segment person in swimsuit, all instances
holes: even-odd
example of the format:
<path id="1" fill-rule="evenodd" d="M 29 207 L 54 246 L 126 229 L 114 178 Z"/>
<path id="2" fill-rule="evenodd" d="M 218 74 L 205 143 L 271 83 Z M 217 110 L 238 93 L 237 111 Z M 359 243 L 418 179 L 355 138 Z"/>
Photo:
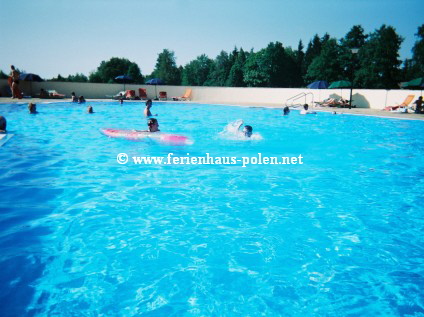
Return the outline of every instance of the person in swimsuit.
<path id="1" fill-rule="evenodd" d="M 72 92 L 71 95 L 71 100 L 72 98 L 71 102 L 73 102 L 77 103 L 78 102 L 78 98 L 75 93 L 76 92 Z"/>
<path id="2" fill-rule="evenodd" d="M 19 80 L 20 74 L 15 68 L 12 64 L 11 66 L 11 72 L 10 76 L 12 80 L 11 91 L 12 89 L 12 98 L 19 98 L 22 96 L 19 96 Z"/>
<path id="3" fill-rule="evenodd" d="M 149 98 L 146 102 L 146 106 L 144 110 L 144 116 L 149 117 L 153 116 L 150 110 L 152 106 L 152 100 L 150 99 Z M 157 116 L 157 114 L 154 115 Z"/>

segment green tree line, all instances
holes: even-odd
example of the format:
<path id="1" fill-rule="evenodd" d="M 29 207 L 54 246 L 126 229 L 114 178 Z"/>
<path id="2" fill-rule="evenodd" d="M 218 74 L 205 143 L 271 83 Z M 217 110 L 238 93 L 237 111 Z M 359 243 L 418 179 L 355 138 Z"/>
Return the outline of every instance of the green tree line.
<path id="1" fill-rule="evenodd" d="M 143 76 L 139 66 L 127 59 L 114 57 L 107 61 L 102 61 L 98 68 L 87 76 L 81 74 L 69 75 L 66 79 L 60 75 L 50 80 L 55 81 L 113 83 L 116 76 L 127 74 L 134 79 L 134 83 L 142 84 L 150 78 L 161 78 L 166 84 L 173 85 L 200 86 L 255 87 L 281 87 L 285 88 L 304 87 L 309 83 L 318 80 L 325 80 L 329 82 L 340 80 L 353 80 L 354 86 L 358 88 L 379 89 L 397 89 L 401 82 L 424 76 L 424 24 L 418 27 L 415 44 L 412 49 L 412 58 L 400 61 L 399 52 L 403 39 L 392 26 L 385 25 L 366 35 L 361 25 L 355 25 L 341 40 L 326 34 L 320 37 L 317 33 L 306 46 L 300 40 L 296 49 L 286 47 L 280 42 L 270 42 L 267 47 L 256 52 L 235 48 L 230 53 L 222 51 L 214 60 L 203 54 L 183 66 L 177 66 L 175 52 L 165 49 L 159 53 L 154 71 L 150 75 Z M 352 53 L 354 48 L 358 49 L 357 55 Z"/>

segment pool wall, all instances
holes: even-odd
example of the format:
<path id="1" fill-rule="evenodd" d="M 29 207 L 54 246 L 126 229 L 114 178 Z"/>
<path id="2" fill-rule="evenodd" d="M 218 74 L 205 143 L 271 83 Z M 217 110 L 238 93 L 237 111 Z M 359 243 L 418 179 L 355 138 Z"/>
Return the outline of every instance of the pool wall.
<path id="1" fill-rule="evenodd" d="M 155 98 L 159 91 L 163 91 L 167 92 L 168 99 L 178 96 L 182 96 L 187 88 L 192 88 L 192 101 L 203 103 L 242 104 L 258 104 L 281 105 L 287 102 L 288 99 L 299 94 L 308 94 L 294 101 L 288 100 L 289 105 L 293 102 L 297 104 L 309 103 L 310 104 L 314 101 L 321 101 L 329 97 L 350 99 L 350 89 L 326 89 L 318 90 L 303 88 L 257 88 L 213 87 L 197 87 L 175 86 L 162 85 L 157 87 L 149 85 L 126 84 L 125 89 L 134 89 L 138 96 L 138 88 L 145 88 L 149 98 Z M 54 89 L 70 98 L 71 92 L 75 92 L 78 96 L 82 95 L 86 98 L 102 99 L 109 95 L 113 95 L 124 90 L 123 84 L 72 83 L 66 82 L 21 82 L 21 89 L 27 95 L 36 95 L 42 88 L 47 90 Z M 414 95 L 414 99 L 423 94 L 420 90 L 377 90 L 353 89 L 353 96 L 354 104 L 360 108 L 381 109 L 387 106 L 393 106 L 402 103 L 409 94 Z M 10 96 L 7 80 L 0 79 L 0 92 L 1 96 Z"/>

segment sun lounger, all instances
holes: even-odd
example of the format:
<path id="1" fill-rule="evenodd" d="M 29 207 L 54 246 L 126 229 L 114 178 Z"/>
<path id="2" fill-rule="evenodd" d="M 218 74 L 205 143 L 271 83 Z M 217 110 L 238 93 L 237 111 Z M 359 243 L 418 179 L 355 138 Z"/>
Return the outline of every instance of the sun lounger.
<path id="1" fill-rule="evenodd" d="M 188 88 L 185 92 L 183 96 L 179 97 L 173 97 L 172 99 L 177 101 L 181 100 L 183 101 L 190 100 L 192 91 L 192 89 Z"/>
<path id="2" fill-rule="evenodd" d="M 159 94 L 159 100 L 165 100 L 166 102 L 167 98 L 167 93 L 164 91 L 160 91 Z"/>
<path id="3" fill-rule="evenodd" d="M 415 96 L 416 95 L 408 95 L 404 101 L 404 102 L 396 106 L 388 106 L 383 109 L 383 110 L 388 111 L 405 112 L 403 111 L 396 111 L 400 108 L 407 108 L 410 103 L 411 103 Z"/>
<path id="4" fill-rule="evenodd" d="M 107 98 L 111 98 L 115 100 L 117 100 L 125 98 L 126 91 L 121 91 L 115 95 L 111 96 L 110 95 L 106 95 Z"/>
<path id="5" fill-rule="evenodd" d="M 48 95 L 49 93 L 49 98 L 56 99 L 61 99 L 65 98 L 65 95 L 64 94 L 60 94 L 55 90 L 47 90 Z"/>
<path id="6" fill-rule="evenodd" d="M 125 99 L 132 100 L 134 100 L 136 96 L 135 94 L 135 90 L 127 90 L 125 93 Z"/>
<path id="7" fill-rule="evenodd" d="M 141 100 L 146 100 L 148 99 L 146 89 L 142 88 L 137 89 L 139 90 L 139 96 Z"/>

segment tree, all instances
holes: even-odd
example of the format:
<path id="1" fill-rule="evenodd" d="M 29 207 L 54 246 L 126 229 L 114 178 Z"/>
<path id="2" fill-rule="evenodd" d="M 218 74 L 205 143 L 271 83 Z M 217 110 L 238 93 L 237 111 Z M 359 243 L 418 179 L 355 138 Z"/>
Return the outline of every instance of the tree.
<path id="1" fill-rule="evenodd" d="M 415 43 L 413 48 L 412 49 L 413 54 L 412 61 L 412 69 L 413 67 L 412 75 L 415 77 L 424 76 L 424 24 L 418 28 L 418 32 L 415 34 L 418 39 Z"/>
<path id="2" fill-rule="evenodd" d="M 0 79 L 8 79 L 9 76 L 1 70 L 0 71 Z"/>
<path id="3" fill-rule="evenodd" d="M 325 43 L 319 56 L 315 58 L 309 67 L 306 75 L 306 79 L 310 82 L 318 80 L 325 80 L 329 82 L 345 79 L 345 80 L 350 78 L 344 71 L 343 67 L 340 62 L 340 47 L 337 42 L 337 40 L 333 38 L 334 39 L 330 39 Z"/>
<path id="4" fill-rule="evenodd" d="M 399 59 L 399 53 L 400 46 L 403 40 L 396 32 L 394 28 L 390 26 L 383 25 L 381 28 L 370 34 L 369 39 L 359 52 L 359 58 L 360 68 L 355 74 L 355 81 L 360 88 L 383 89 L 390 89 L 399 88 L 398 84 L 401 75 L 399 67 L 401 63 Z"/>
<path id="5" fill-rule="evenodd" d="M 341 65 L 344 70 L 344 79 L 349 79 L 355 87 L 356 85 L 355 78 L 355 73 L 358 69 L 357 65 L 358 63 L 358 56 L 352 53 L 352 49 L 361 49 L 365 44 L 369 35 L 364 34 L 364 29 L 359 25 L 354 25 L 351 29 L 345 36 L 344 38 L 340 39 L 340 55 L 339 60 Z"/>
<path id="6" fill-rule="evenodd" d="M 266 49 L 262 49 L 256 53 L 251 52 L 248 57 L 245 64 L 243 71 L 244 78 L 243 76 L 244 81 L 248 87 L 269 87 L 271 79 L 271 66 L 269 62 L 267 54 Z"/>
<path id="7" fill-rule="evenodd" d="M 121 75 L 130 75 L 135 83 L 144 83 L 144 79 L 141 73 L 140 69 L 137 64 L 130 61 L 128 59 L 122 58 L 113 57 L 108 61 L 102 61 L 100 65 L 95 72 L 91 73 L 89 77 L 89 82 L 108 83 L 113 83 L 115 82 L 114 78 Z"/>
<path id="8" fill-rule="evenodd" d="M 66 81 L 71 82 L 88 82 L 88 77 L 82 74 L 77 73 L 74 75 L 69 75 Z"/>
<path id="9" fill-rule="evenodd" d="M 368 36 L 364 34 L 364 30 L 360 25 L 356 25 L 351 28 L 351 29 L 346 35 L 345 37 L 340 40 L 341 46 L 349 49 L 358 48 L 358 49 L 362 47 L 365 43 Z"/>
<path id="10" fill-rule="evenodd" d="M 309 42 L 305 53 L 303 66 L 302 73 L 304 75 L 305 75 L 308 69 L 314 58 L 320 55 L 322 46 L 321 41 L 318 35 L 316 34 L 313 39 Z"/>
<path id="11" fill-rule="evenodd" d="M 159 78 L 163 80 L 166 84 L 173 85 L 181 85 L 181 74 L 176 64 L 175 53 L 165 48 L 158 56 L 155 68 L 152 74 L 152 78 Z"/>
<path id="12" fill-rule="evenodd" d="M 204 54 L 200 55 L 194 60 L 189 63 L 184 67 L 182 84 L 192 86 L 203 86 L 208 78 L 210 72 L 213 64 L 212 60 Z"/>
<path id="13" fill-rule="evenodd" d="M 65 82 L 66 80 L 66 78 L 65 78 L 59 74 L 58 75 L 55 79 L 54 77 L 48 81 L 61 82 Z"/>
<path id="14" fill-rule="evenodd" d="M 235 59 L 230 71 L 226 84 L 226 86 L 233 87 L 246 87 L 246 83 L 244 81 L 243 74 L 244 66 L 246 62 L 247 58 L 246 54 L 243 49 L 240 49 L 240 51 L 236 53 L 233 50 L 233 56 L 235 56 Z"/>
<path id="15" fill-rule="evenodd" d="M 231 62 L 229 56 L 225 51 L 221 51 L 221 53 L 215 59 L 213 64 L 212 69 L 205 84 L 207 86 L 225 86 L 228 77 L 231 69 Z"/>

